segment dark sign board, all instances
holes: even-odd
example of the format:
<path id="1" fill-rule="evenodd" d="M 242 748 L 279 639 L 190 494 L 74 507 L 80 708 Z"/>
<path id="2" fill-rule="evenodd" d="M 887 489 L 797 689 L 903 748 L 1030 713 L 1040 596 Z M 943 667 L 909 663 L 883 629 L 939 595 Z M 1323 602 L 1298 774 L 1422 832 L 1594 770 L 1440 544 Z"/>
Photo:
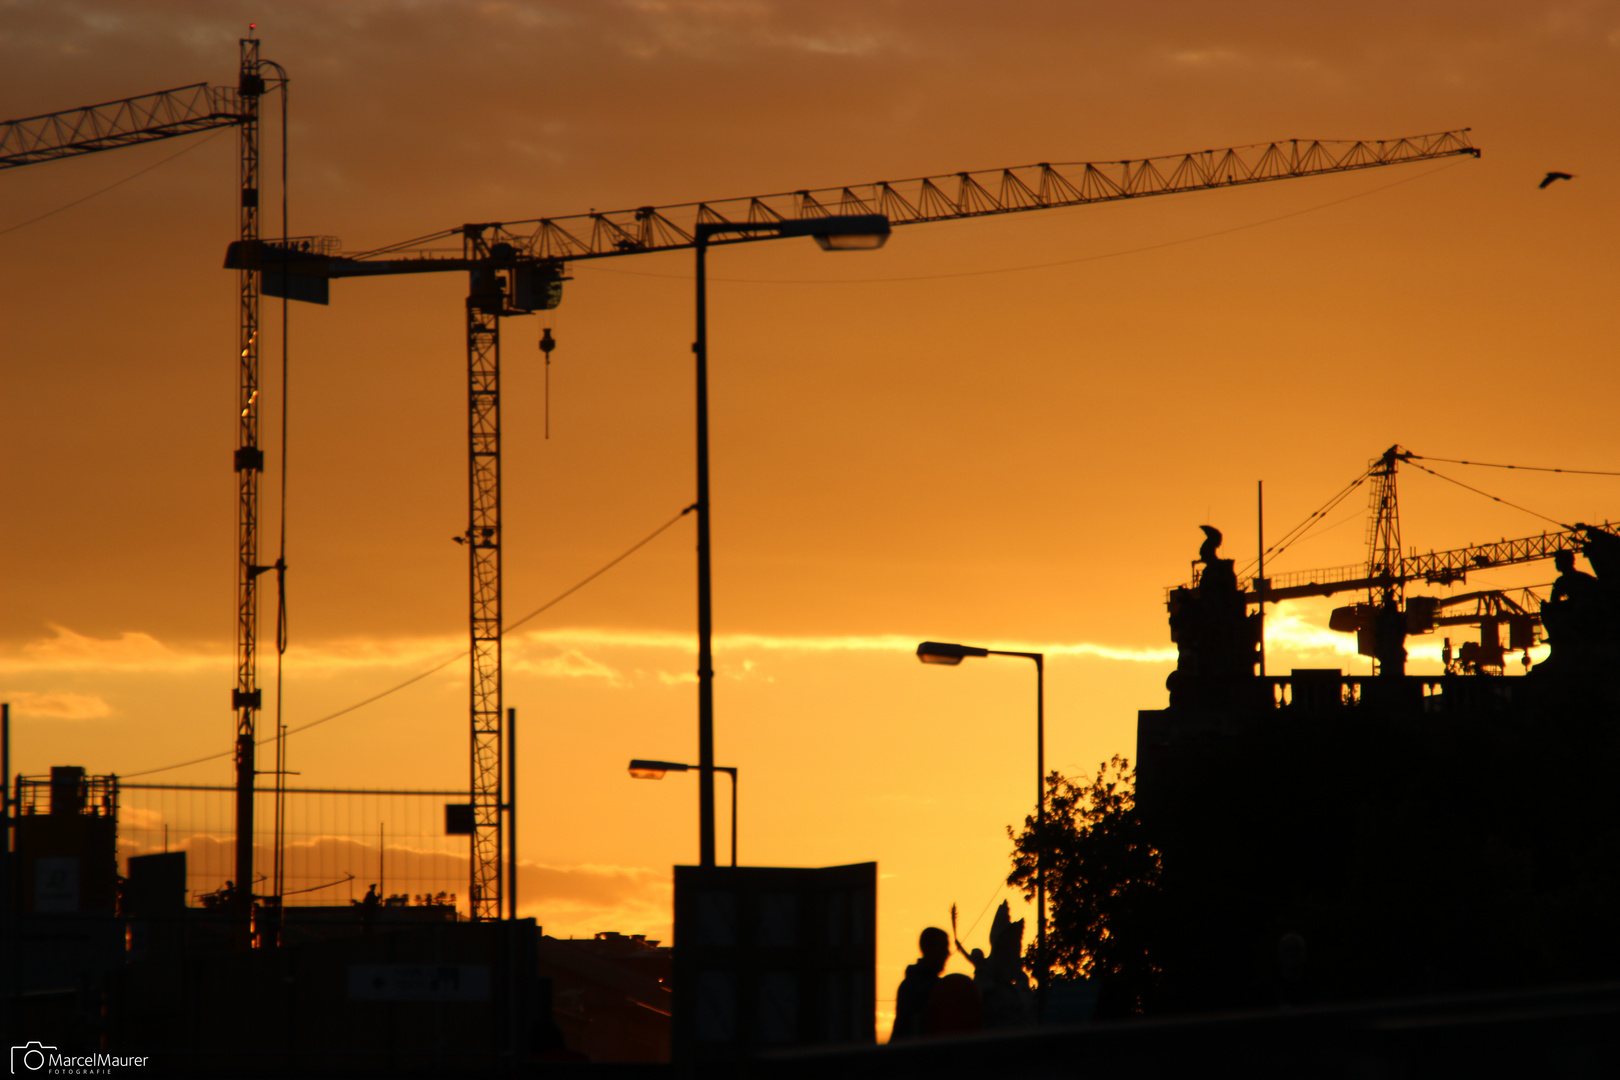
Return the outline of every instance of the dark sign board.
<path id="1" fill-rule="evenodd" d="M 445 804 L 445 834 L 449 836 L 465 835 L 470 836 L 476 832 L 476 821 L 473 803 L 461 804 Z"/>
<path id="2" fill-rule="evenodd" d="M 675 867 L 673 978 L 673 1051 L 676 1061 L 702 1061 L 789 1046 L 866 1043 L 875 1041 L 875 976 L 876 862 L 826 868 Z"/>

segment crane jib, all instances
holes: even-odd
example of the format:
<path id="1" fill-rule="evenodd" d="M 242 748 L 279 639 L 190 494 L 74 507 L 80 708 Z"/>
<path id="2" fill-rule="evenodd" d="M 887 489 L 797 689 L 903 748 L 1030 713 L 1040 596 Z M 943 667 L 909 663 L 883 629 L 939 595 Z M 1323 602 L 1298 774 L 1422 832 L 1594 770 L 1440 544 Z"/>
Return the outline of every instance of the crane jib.
<path id="1" fill-rule="evenodd" d="M 1581 525 L 1571 529 L 1435 552 L 1417 553 L 1401 558 L 1398 575 L 1369 577 L 1365 563 L 1267 576 L 1263 594 L 1267 603 L 1309 597 L 1324 596 L 1420 581 L 1439 586 L 1464 581 L 1469 572 L 1548 559 L 1565 550 L 1580 551 L 1583 533 L 1589 528 L 1612 532 L 1620 526 L 1608 521 L 1592 526 Z M 1245 595 L 1251 604 L 1259 597 L 1253 587 Z M 1169 589 L 1193 587 L 1197 582 Z"/>
<path id="2" fill-rule="evenodd" d="M 334 237 L 293 240 L 282 271 L 288 277 L 352 277 L 464 271 L 483 265 L 560 268 L 565 262 L 694 247 L 699 225 L 793 221 L 843 215 L 881 215 L 895 226 L 1041 210 L 1322 175 L 1451 157 L 1480 155 L 1465 129 L 1395 139 L 1354 141 L 1291 140 L 1145 159 L 1029 165 L 700 202 L 458 227 L 369 251 L 340 253 Z M 267 294 L 281 295 L 270 281 L 280 250 L 268 241 L 254 257 L 265 272 Z M 489 255 L 470 261 L 460 242 L 469 228 L 477 228 Z M 712 245 L 753 242 L 755 235 L 712 235 Z M 226 266 L 247 265 L 247 256 L 233 249 Z M 306 256 L 297 245 L 316 244 L 321 258 Z M 306 299 L 289 283 L 292 299 Z"/>

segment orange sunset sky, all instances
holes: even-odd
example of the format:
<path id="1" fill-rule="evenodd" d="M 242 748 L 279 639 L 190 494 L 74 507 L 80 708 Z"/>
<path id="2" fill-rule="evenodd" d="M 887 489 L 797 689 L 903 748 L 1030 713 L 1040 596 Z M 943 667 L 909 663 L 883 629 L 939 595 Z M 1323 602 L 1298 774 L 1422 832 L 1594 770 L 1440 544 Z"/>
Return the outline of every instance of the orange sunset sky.
<path id="1" fill-rule="evenodd" d="M 1162 707 L 1173 660 L 1161 590 L 1186 578 L 1208 520 L 1242 566 L 1255 551 L 1255 481 L 1264 479 L 1268 536 L 1300 522 L 1393 442 L 1439 458 L 1620 470 L 1615 364 L 1620 4 L 1604 2 L 1028 3 L 661 0 L 453 3 L 0 2 L 0 114 L 13 119 L 193 83 L 231 84 L 248 22 L 290 76 L 290 232 L 332 234 L 357 251 L 452 226 L 1030 164 L 1132 158 L 1292 138 L 1379 139 L 1468 127 L 1483 157 L 899 230 L 880 253 L 825 255 L 803 240 L 717 250 L 710 261 L 718 761 L 742 768 L 741 859 L 760 866 L 879 862 L 879 997 L 891 998 L 920 930 L 961 904 L 964 933 L 1009 870 L 1006 832 L 1033 804 L 1033 673 L 1017 660 L 925 669 L 910 654 L 923 638 L 1048 651 L 1048 766 L 1076 775 L 1134 747 L 1135 709 Z M 230 748 L 234 600 L 234 275 L 220 268 L 235 226 L 235 135 L 229 130 L 0 172 L 0 697 L 12 703 L 14 770 L 36 775 L 59 763 L 130 775 Z M 386 689 L 465 647 L 465 390 L 461 277 L 337 281 L 330 306 L 290 312 L 287 723 L 296 726 Z M 535 876 L 522 908 L 556 935 L 641 931 L 668 941 L 670 866 L 697 859 L 695 777 L 629 781 L 629 757 L 696 758 L 694 529 L 689 519 L 507 640 L 506 696 L 521 720 L 521 855 Z M 524 615 L 594 570 L 693 501 L 692 256 L 678 251 L 578 264 L 557 312 L 504 323 L 506 614 Z M 293 740 L 289 764 L 311 785 L 457 787 L 467 784 L 466 670 L 462 663 Z M 1404 469 L 1400 489 L 1405 544 L 1439 549 L 1620 516 L 1620 480 L 1434 466 L 1546 519 Z M 1271 667 L 1368 667 L 1325 623 L 1327 604 L 1299 603 L 1271 619 Z M 1364 560 L 1365 498 L 1358 493 L 1274 566 L 1280 572 Z M 1551 566 L 1476 575 L 1455 591 L 1548 583 Z M 229 783 L 226 758 L 144 779 Z M 277 381 L 279 304 L 266 301 L 265 383 Z M 265 562 L 274 559 L 277 470 L 265 475 Z M 548 442 L 540 326 L 554 330 Z M 266 172 L 279 169 L 277 107 L 266 104 Z M 1436 637 L 1413 641 L 1414 672 L 1439 669 Z M 274 462 L 280 393 L 269 394 L 263 443 Z M 1577 178 L 1537 190 L 1548 169 Z"/>

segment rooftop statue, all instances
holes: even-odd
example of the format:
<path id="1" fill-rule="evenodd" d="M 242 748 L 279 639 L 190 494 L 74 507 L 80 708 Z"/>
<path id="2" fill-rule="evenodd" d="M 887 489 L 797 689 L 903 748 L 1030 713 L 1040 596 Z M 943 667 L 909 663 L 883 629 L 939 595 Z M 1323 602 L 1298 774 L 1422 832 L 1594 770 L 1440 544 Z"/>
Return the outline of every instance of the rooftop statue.
<path id="1" fill-rule="evenodd" d="M 1567 550 L 1555 553 L 1554 562 L 1559 572 L 1548 600 L 1542 604 L 1541 614 L 1552 656 L 1537 669 L 1551 675 L 1612 675 L 1616 661 L 1620 661 L 1620 538 L 1598 528 L 1588 528 L 1582 550 L 1596 575 L 1577 570 L 1575 553 Z"/>
<path id="2" fill-rule="evenodd" d="M 991 951 L 988 956 L 976 948 L 969 952 L 957 941 L 956 948 L 974 967 L 974 983 L 979 991 L 982 1004 L 983 1025 L 986 1030 L 1016 1028 L 1032 1025 L 1036 1020 L 1035 999 L 1022 965 L 1022 940 L 1025 923 L 1023 919 L 1011 921 L 1008 902 L 1003 901 L 996 912 L 990 932 Z"/>

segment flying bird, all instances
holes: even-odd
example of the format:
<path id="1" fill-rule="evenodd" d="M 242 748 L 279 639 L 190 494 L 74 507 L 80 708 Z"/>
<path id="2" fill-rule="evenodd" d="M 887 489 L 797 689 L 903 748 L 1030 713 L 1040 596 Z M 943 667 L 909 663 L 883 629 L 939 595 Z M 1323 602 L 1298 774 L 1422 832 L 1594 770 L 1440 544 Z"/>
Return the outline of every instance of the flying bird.
<path id="1" fill-rule="evenodd" d="M 1537 189 L 1545 189 L 1554 182 L 1558 180 L 1570 180 L 1574 178 L 1572 174 L 1555 171 L 1549 171 L 1539 185 Z"/>

